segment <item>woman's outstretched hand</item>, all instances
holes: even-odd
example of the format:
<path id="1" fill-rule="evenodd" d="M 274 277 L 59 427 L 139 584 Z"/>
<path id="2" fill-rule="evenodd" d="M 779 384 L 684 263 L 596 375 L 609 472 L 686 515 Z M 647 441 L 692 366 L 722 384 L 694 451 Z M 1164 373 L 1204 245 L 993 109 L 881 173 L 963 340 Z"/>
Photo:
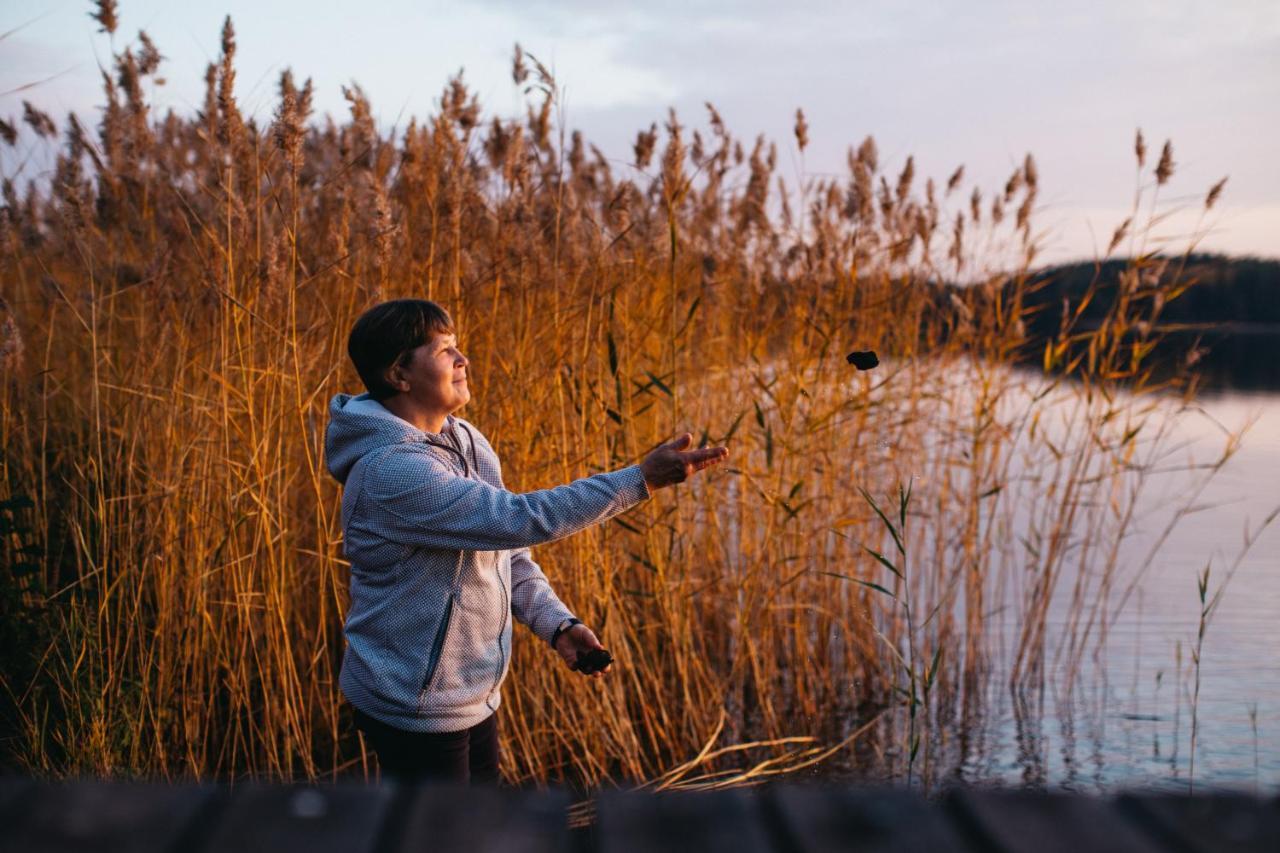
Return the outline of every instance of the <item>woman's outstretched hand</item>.
<path id="1" fill-rule="evenodd" d="M 579 653 L 586 654 L 592 650 L 604 648 L 594 633 L 586 625 L 579 623 L 562 632 L 556 640 L 556 650 L 565 661 L 566 666 L 574 669 L 578 659 Z M 588 675 L 593 678 L 600 678 L 611 669 L 611 664 L 601 669 Z"/>
<path id="2" fill-rule="evenodd" d="M 692 441 L 692 434 L 686 433 L 669 442 L 660 445 L 648 454 L 640 465 L 648 487 L 652 490 L 683 482 L 695 473 L 719 463 L 728 456 L 728 449 L 722 446 L 687 450 Z"/>

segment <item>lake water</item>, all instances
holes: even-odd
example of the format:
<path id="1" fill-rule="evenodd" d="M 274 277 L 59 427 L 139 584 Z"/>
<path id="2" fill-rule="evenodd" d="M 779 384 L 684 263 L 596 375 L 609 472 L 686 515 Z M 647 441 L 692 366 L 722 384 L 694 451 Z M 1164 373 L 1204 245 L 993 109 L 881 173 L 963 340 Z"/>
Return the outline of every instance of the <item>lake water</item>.
<path id="1" fill-rule="evenodd" d="M 1166 362 L 1195 348 L 1203 382 L 1190 402 L 1171 392 L 1132 393 L 1121 387 L 1090 395 L 1073 380 L 961 358 L 894 363 L 825 386 L 825 365 L 768 364 L 753 384 L 735 376 L 746 398 L 783 375 L 815 391 L 817 423 L 829 424 L 834 441 L 798 445 L 820 463 L 808 470 L 841 474 L 821 482 L 822 513 L 859 525 L 850 554 L 817 537 L 793 545 L 818 566 L 883 586 L 854 616 L 871 619 L 921 671 L 939 649 L 946 653 L 940 688 L 923 712 L 925 738 L 914 762 L 908 760 L 910 736 L 904 702 L 885 709 L 881 693 L 868 697 L 857 680 L 832 686 L 851 700 L 829 719 L 838 741 L 881 712 L 859 742 L 806 773 L 830 781 L 922 781 L 931 786 L 993 784 L 1097 792 L 1136 788 L 1178 791 L 1211 788 L 1280 793 L 1280 329 L 1253 328 L 1222 336 L 1193 332 L 1157 355 Z M 864 488 L 896 508 L 898 486 L 912 487 L 902 584 L 859 550 L 865 545 L 896 558 L 895 543 L 877 526 L 854 487 Z M 752 552 L 759 519 L 739 512 L 739 481 L 725 477 L 725 494 L 717 496 L 727 572 L 745 572 Z M 838 626 L 824 645 L 830 677 L 856 679 L 861 661 L 845 657 Z M 1012 677 L 1024 633 L 1043 627 L 1043 667 Z M 767 451 L 741 441 L 738 464 L 756 473 L 766 467 Z M 821 588 L 833 612 L 852 612 L 846 587 Z M 1208 566 L 1206 600 L 1219 596 L 1201 637 L 1200 579 Z M 827 416 L 834 399 L 858 401 L 847 422 Z M 911 648 L 905 641 L 903 601 L 918 615 Z M 909 686 L 904 667 L 885 660 L 891 687 Z M 1033 593 L 1051 587 L 1043 614 Z M 785 427 L 808 437 L 802 417 Z M 953 620 L 924 618 L 948 606 Z M 803 590 L 794 594 L 797 608 L 812 603 Z M 876 416 L 850 428 L 864 410 Z M 964 607 L 982 607 L 970 623 Z"/>
<path id="2" fill-rule="evenodd" d="M 1153 478 L 1142 502 L 1140 519 L 1120 547 L 1120 562 L 1140 566 L 1177 508 L 1190 502 L 1193 511 L 1178 517 L 1154 560 L 1136 582 L 1098 654 L 1087 656 L 1070 690 L 1049 674 L 1042 689 L 1015 694 L 1008 686 L 1009 655 L 996 658 L 983 717 L 941 751 L 938 779 L 969 784 L 993 783 L 1092 791 L 1139 787 L 1186 791 L 1194 773 L 1194 786 L 1280 792 L 1280 518 L 1274 522 L 1244 551 L 1245 528 L 1254 530 L 1280 506 L 1280 331 L 1206 340 L 1213 346 L 1205 375 L 1209 383 L 1191 408 L 1172 420 L 1170 464 L 1211 462 L 1221 453 L 1225 433 L 1249 426 L 1238 449 L 1197 496 L 1189 490 L 1203 472 L 1174 472 Z M 1208 597 L 1221 588 L 1223 594 L 1203 636 L 1198 700 L 1193 699 L 1196 672 L 1193 657 L 1202 610 L 1196 579 L 1209 565 Z M 1068 627 L 1060 606 L 1049 618 L 1050 648 Z M 1194 771 L 1192 765 L 1192 706 L 1196 707 Z"/>

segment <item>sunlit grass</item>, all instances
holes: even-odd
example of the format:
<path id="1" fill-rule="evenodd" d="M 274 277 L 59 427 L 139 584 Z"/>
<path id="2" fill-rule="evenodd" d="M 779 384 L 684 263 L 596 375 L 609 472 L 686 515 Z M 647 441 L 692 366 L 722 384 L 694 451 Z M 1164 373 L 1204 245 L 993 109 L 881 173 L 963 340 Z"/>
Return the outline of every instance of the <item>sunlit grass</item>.
<path id="1" fill-rule="evenodd" d="M 1160 308 L 1188 286 L 1177 262 L 1138 254 L 1102 327 L 1079 331 L 1080 305 L 1065 306 L 1057 337 L 1026 340 L 1024 299 L 1035 254 L 1036 167 L 1030 155 L 999 188 L 916 180 L 912 161 L 889 175 L 870 137 L 850 151 L 849 174 L 839 179 L 780 176 L 774 144 L 736 140 L 714 112 L 695 130 L 670 120 L 638 135 L 631 162 L 608 160 L 577 133 L 559 133 L 555 81 L 534 59 L 518 52 L 513 76 L 531 92 L 527 119 L 486 118 L 459 79 L 449 82 L 436 114 L 389 132 L 376 126 L 364 95 L 350 89 L 351 119 L 309 122 L 310 88 L 283 74 L 274 125 L 246 123 L 234 100 L 234 38 L 228 25 L 200 115 L 151 115 L 142 83 L 157 72 L 143 46 L 116 55 L 98 135 L 69 119 L 55 174 L 24 189 L 21 157 L 6 158 L 0 260 L 4 329 L 0 491 L 32 499 L 4 533 L 10 567 L 11 597 L 29 614 L 3 683 L 18 728 L 7 752 L 35 772 L 122 775 L 320 777 L 371 770 L 337 688 L 348 571 L 340 550 L 339 490 L 321 464 L 326 405 L 334 392 L 361 390 L 344 348 L 353 319 L 378 300 L 409 295 L 439 299 L 458 321 L 477 396 L 464 413 L 494 441 L 510 488 L 529 491 L 635 461 L 677 430 L 733 447 L 732 466 L 651 501 L 613 523 L 535 551 L 559 593 L 600 635 L 620 663 L 605 681 L 578 681 L 527 636 L 518 641 L 500 715 L 509 780 L 643 781 L 665 788 L 748 783 L 779 769 L 798 769 L 856 735 L 870 772 L 907 780 L 936 778 L 935 748 L 979 713 L 998 655 L 1016 688 L 1075 670 L 1114 616 L 1108 604 L 1142 567 L 1122 566 L 1117 553 L 1150 472 L 1165 461 L 1169 419 L 1145 380 Z M 1156 195 L 1172 174 L 1171 154 L 1150 169 L 1139 144 L 1139 218 L 1118 228 L 1109 252 L 1158 225 Z M 881 367 L 858 374 L 843 359 L 849 349 L 878 350 Z M 1064 601 L 1071 627 L 1064 640 L 1046 633 L 1049 608 Z M 750 745 L 785 750 L 762 764 L 734 763 Z M 38 112 L 27 121 L 38 144 L 57 144 Z M 1044 375 L 1011 367 L 1030 356 L 1042 362 Z"/>

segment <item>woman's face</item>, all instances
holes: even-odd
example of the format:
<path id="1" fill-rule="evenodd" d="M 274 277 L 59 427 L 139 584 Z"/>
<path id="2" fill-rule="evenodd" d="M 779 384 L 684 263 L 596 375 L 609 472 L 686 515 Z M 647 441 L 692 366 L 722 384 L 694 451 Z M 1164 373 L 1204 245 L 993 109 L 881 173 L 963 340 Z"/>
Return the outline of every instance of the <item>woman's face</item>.
<path id="1" fill-rule="evenodd" d="M 425 411 L 448 415 L 460 409 L 471 399 L 465 371 L 469 362 L 458 348 L 456 334 L 433 334 L 428 342 L 411 351 L 411 359 L 407 365 L 397 365 L 392 368 L 392 384 L 411 398 L 415 405 Z"/>

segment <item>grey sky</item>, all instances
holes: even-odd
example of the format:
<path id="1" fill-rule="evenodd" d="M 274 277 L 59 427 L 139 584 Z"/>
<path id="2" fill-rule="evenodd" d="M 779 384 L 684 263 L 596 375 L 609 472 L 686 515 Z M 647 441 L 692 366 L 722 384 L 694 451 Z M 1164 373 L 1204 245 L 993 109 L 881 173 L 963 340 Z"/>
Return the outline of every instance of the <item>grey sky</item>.
<path id="1" fill-rule="evenodd" d="M 705 125 L 704 101 L 714 102 L 735 134 L 748 139 L 761 131 L 780 143 L 784 176 L 792 180 L 801 168 L 790 134 L 796 107 L 805 108 L 812 139 L 802 167 L 809 174 L 843 172 L 845 148 L 871 132 L 891 169 L 915 153 L 920 172 L 943 180 L 962 162 L 968 179 L 991 188 L 1030 150 L 1038 160 L 1042 189 L 1038 224 L 1050 232 L 1043 259 L 1089 256 L 1128 212 L 1134 192 L 1133 131 L 1141 125 L 1153 150 L 1172 137 L 1179 170 L 1164 197 L 1187 200 L 1188 214 L 1169 221 L 1164 233 L 1179 234 L 1193 226 L 1204 191 L 1223 174 L 1231 177 L 1204 248 L 1280 257 L 1280 162 L 1273 153 L 1280 131 L 1280 6 L 1276 0 L 1078 0 L 1072 4 L 994 0 L 963 2 L 788 3 L 648 0 L 641 4 L 560 0 L 489 0 L 471 3 L 226 0 L 219 4 L 121 0 L 117 50 L 146 28 L 167 58 L 155 104 L 190 112 L 201 100 L 203 66 L 216 57 L 222 17 L 232 14 L 239 42 L 237 93 L 246 111 L 269 117 L 281 68 L 316 79 L 318 109 L 345 112 L 340 86 L 354 79 L 364 87 L 384 125 L 431 112 L 448 75 L 462 68 L 487 109 L 511 116 L 521 101 L 509 75 L 514 41 L 552 66 L 565 90 L 566 122 L 623 162 L 635 133 L 676 106 L 686 126 Z M 99 97 L 97 62 L 107 63 L 112 45 L 89 18 L 87 1 L 54 0 L 42 5 L 2 0 L 0 32 L 34 21 L 0 41 L 0 93 L 58 74 L 55 80 L 0 98 L 0 115 L 19 116 L 23 96 L 62 119 L 71 108 L 91 119 Z M 5 154 L 5 174 L 17 168 L 13 154 Z"/>

